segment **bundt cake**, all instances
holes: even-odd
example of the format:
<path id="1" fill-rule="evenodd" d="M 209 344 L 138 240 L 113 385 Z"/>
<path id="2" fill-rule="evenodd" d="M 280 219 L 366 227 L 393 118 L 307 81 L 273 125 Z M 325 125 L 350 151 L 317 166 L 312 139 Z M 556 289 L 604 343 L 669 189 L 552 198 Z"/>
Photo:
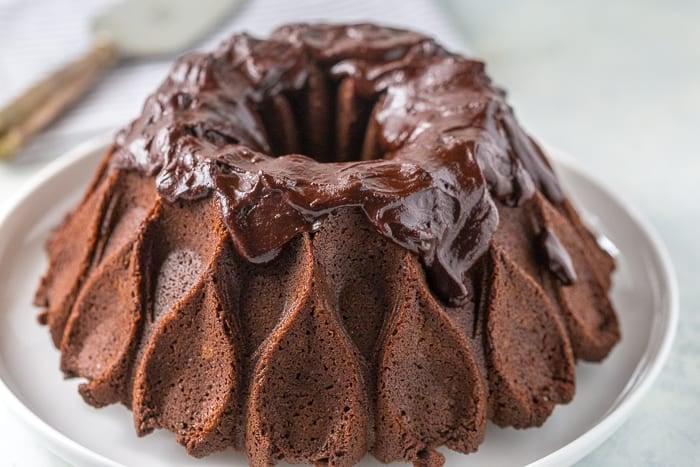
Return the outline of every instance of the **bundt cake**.
<path id="1" fill-rule="evenodd" d="M 170 430 L 193 457 L 229 448 L 245 451 L 252 466 L 280 462 L 353 465 L 369 452 L 382 462 L 408 461 L 418 465 L 442 465 L 441 445 L 466 454 L 475 451 L 483 439 L 487 418 L 499 425 L 522 428 L 542 425 L 557 404 L 570 402 L 574 393 L 576 360 L 600 361 L 620 339 L 619 325 L 608 295 L 614 263 L 585 226 L 565 196 L 541 148 L 518 125 L 502 91 L 492 85 L 481 62 L 453 54 L 422 34 L 374 25 L 295 25 L 279 27 L 267 41 L 237 34 L 211 54 L 191 54 L 179 59 L 164 83 L 147 100 L 140 117 L 117 134 L 84 198 L 47 242 L 50 265 L 35 296 L 41 322 L 48 325 L 66 377 L 85 378 L 78 391 L 95 408 L 119 402 L 131 409 L 138 435 L 160 428 Z"/>

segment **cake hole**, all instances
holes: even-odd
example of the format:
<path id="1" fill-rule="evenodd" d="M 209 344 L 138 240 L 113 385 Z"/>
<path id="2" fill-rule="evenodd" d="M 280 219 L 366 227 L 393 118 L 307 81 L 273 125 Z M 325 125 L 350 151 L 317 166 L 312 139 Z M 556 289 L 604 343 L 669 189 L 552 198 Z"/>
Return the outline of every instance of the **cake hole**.
<path id="1" fill-rule="evenodd" d="M 305 89 L 272 96 L 260 105 L 260 116 L 267 135 L 271 155 L 277 157 L 288 154 L 302 154 L 321 162 L 345 162 L 381 158 L 378 146 L 376 125 L 370 125 L 370 120 L 378 100 L 376 96 L 369 97 L 359 95 L 352 80 L 347 78 L 341 80 L 329 78 L 326 73 L 310 78 Z"/>

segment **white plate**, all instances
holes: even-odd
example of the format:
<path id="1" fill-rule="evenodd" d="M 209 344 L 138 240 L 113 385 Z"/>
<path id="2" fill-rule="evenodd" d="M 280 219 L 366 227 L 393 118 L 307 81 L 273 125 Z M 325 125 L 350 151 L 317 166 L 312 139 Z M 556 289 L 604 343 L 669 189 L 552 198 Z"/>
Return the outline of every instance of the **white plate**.
<path id="1" fill-rule="evenodd" d="M 159 432 L 142 439 L 135 437 L 129 412 L 120 405 L 97 410 L 86 405 L 77 393 L 78 380 L 64 381 L 58 367 L 58 353 L 51 344 L 47 330 L 36 323 L 37 309 L 31 306 L 32 296 L 46 262 L 42 246 L 50 230 L 75 203 L 82 194 L 105 148 L 107 140 L 102 138 L 78 147 L 47 167 L 19 195 L 0 219 L 0 391 L 0 397 L 56 454 L 77 466 L 108 466 L 133 465 L 154 467 L 175 465 L 212 466 L 247 465 L 244 455 L 230 451 L 199 460 L 188 457 L 168 432 Z M 560 155 L 556 165 L 566 189 L 585 212 L 596 214 L 593 223 L 619 247 L 618 269 L 614 279 L 613 297 L 621 323 L 623 339 L 603 364 L 580 364 L 577 368 L 577 392 L 572 404 L 558 407 L 542 428 L 519 431 L 488 426 L 485 442 L 476 454 L 465 456 L 445 450 L 448 465 L 463 464 L 500 467 L 513 465 L 560 466 L 572 464 L 596 447 L 619 427 L 649 388 L 667 357 L 675 331 L 678 314 L 678 296 L 676 283 L 667 253 L 651 229 L 617 199 Z M 367 457 L 366 465 L 378 464 Z"/>

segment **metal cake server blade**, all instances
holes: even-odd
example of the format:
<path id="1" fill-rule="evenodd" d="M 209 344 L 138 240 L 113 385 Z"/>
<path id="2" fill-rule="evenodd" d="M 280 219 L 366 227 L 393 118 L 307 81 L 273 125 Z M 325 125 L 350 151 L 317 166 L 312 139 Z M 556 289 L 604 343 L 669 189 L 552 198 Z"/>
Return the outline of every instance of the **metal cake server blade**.
<path id="1" fill-rule="evenodd" d="M 114 5 L 103 13 L 93 19 L 92 30 L 96 38 L 112 43 L 121 57 L 148 57 L 173 54 L 181 51 L 191 46 L 213 28 L 241 4 L 242 0 L 126 0 Z"/>

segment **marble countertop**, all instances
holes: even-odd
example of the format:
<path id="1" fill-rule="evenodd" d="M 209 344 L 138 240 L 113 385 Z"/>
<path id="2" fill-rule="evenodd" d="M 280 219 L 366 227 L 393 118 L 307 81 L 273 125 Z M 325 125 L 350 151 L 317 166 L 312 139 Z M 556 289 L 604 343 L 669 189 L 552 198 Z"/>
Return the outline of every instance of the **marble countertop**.
<path id="1" fill-rule="evenodd" d="M 632 2 L 619 0 L 531 1 L 502 0 L 494 2 L 452 0 L 449 4 L 470 48 L 487 62 L 487 71 L 507 90 L 520 121 L 536 136 L 572 154 L 588 171 L 641 212 L 659 232 L 671 254 L 679 281 L 681 296 L 680 326 L 670 359 L 652 389 L 622 428 L 598 449 L 581 462 L 579 466 L 700 466 L 700 248 L 697 243 L 700 232 L 700 73 L 700 2 L 639 0 Z"/>
<path id="2" fill-rule="evenodd" d="M 623 427 L 593 453 L 580 462 L 579 466 L 677 466 L 700 465 L 700 342 L 700 251 L 695 240 L 700 232 L 700 156 L 697 142 L 700 126 L 700 2 L 677 0 L 672 2 L 607 0 L 575 0 L 570 2 L 501 0 L 492 2 L 453 0 L 445 2 L 453 22 L 452 29 L 461 33 L 464 46 L 486 60 L 490 74 L 507 90 L 520 121 L 536 136 L 572 154 L 579 162 L 623 199 L 632 204 L 657 228 L 671 253 L 680 283 L 681 297 L 680 328 L 669 361 L 653 388 Z M 0 404 L 0 464 L 12 466 L 65 466 L 30 438 Z M 41 162 L 0 166 L 0 194 L 11 193 L 35 171 Z"/>

